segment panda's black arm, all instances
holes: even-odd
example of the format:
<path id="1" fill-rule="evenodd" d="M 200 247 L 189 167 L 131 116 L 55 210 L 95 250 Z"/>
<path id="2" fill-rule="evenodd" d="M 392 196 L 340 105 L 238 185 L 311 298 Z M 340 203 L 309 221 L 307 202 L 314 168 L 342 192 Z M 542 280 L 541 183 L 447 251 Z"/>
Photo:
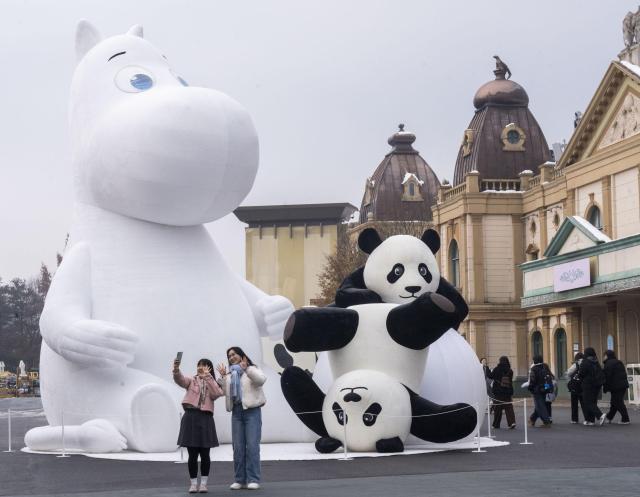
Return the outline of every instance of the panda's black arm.
<path id="1" fill-rule="evenodd" d="M 291 315 L 286 325 L 283 338 L 287 349 L 293 352 L 315 352 L 340 349 L 349 343 L 355 335 L 359 323 L 358 313 L 353 310 L 336 307 L 327 307 L 323 308 L 303 308 L 296 311 Z"/>
<path id="2" fill-rule="evenodd" d="M 455 308 L 455 322 L 451 327 L 457 330 L 462 322 L 468 314 L 469 310 L 467 303 L 462 296 L 453 285 L 451 285 L 448 281 L 441 277 L 437 293 L 449 299 L 453 304 Z"/>
<path id="3" fill-rule="evenodd" d="M 397 306 L 388 313 L 386 325 L 388 332 L 392 339 L 401 345 L 414 350 L 422 350 L 437 340 L 449 329 L 457 323 L 458 316 L 452 302 L 445 297 L 436 293 L 425 293 L 410 303 Z"/>
<path id="4" fill-rule="evenodd" d="M 336 293 L 335 300 L 335 306 L 345 308 L 354 305 L 376 303 L 381 303 L 382 299 L 378 294 L 366 288 L 363 275 L 364 267 L 360 267 L 344 279 Z"/>

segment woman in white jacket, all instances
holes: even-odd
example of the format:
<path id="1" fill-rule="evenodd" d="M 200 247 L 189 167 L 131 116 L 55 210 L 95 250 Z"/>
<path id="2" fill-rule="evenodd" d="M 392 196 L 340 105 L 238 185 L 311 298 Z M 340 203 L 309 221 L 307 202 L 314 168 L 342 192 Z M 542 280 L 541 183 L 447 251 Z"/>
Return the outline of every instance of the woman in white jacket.
<path id="1" fill-rule="evenodd" d="M 218 382 L 224 391 L 227 411 L 232 412 L 232 440 L 234 455 L 235 480 L 230 487 L 234 491 L 242 488 L 253 489 L 259 489 L 261 476 L 260 465 L 260 445 L 262 421 L 261 416 L 261 408 L 266 402 L 262 387 L 266 380 L 266 376 L 251 360 L 240 347 L 233 346 L 227 350 L 227 356 L 229 363 L 229 372 L 224 364 L 220 364 L 216 367 L 220 375 Z"/>

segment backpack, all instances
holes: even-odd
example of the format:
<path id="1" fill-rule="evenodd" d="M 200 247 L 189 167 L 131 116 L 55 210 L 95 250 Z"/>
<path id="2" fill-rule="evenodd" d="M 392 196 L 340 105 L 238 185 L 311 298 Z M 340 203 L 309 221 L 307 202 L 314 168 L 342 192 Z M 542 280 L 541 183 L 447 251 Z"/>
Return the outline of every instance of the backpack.
<path id="1" fill-rule="evenodd" d="M 545 394 L 549 394 L 554 393 L 554 389 L 553 378 L 550 371 L 548 369 L 544 369 L 541 373 L 542 381 L 540 385 L 539 384 L 540 393 Z"/>
<path id="2" fill-rule="evenodd" d="M 582 394 L 582 388 L 581 381 L 579 375 L 579 367 L 577 367 L 575 372 L 571 375 L 567 385 L 569 391 L 574 394 Z"/>

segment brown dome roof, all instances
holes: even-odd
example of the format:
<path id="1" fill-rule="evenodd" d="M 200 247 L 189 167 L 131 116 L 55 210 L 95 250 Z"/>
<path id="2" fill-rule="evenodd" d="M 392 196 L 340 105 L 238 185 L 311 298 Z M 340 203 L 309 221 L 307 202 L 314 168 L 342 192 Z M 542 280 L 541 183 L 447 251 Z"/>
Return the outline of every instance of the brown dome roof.
<path id="1" fill-rule="evenodd" d="M 473 103 L 476 109 L 480 109 L 487 105 L 527 106 L 529 102 L 529 98 L 526 92 L 522 86 L 511 80 L 503 79 L 494 80 L 486 83 L 478 89 L 474 97 Z"/>
<path id="2" fill-rule="evenodd" d="M 367 179 L 360 211 L 360 222 L 364 223 L 371 218 L 378 221 L 392 221 L 415 220 L 427 221 L 432 219 L 431 206 L 437 202 L 437 193 L 440 182 L 430 167 L 426 162 L 412 146 L 416 138 L 414 134 L 403 130 L 405 125 L 399 125 L 400 129 L 389 138 L 388 142 L 393 148 L 384 158 L 371 177 Z"/>

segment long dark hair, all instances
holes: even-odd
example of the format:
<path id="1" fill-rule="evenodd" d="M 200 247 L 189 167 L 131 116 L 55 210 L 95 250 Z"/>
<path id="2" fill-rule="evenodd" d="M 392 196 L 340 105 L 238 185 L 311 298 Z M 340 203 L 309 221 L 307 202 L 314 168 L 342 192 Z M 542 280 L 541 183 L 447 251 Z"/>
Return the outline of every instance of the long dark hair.
<path id="1" fill-rule="evenodd" d="M 612 350 L 609 349 L 605 351 L 606 360 L 613 359 L 617 359 L 615 352 Z"/>
<path id="2" fill-rule="evenodd" d="M 597 356 L 594 348 L 590 347 L 586 347 L 584 351 L 584 356 L 587 357 L 592 357 L 597 359 Z"/>
<path id="3" fill-rule="evenodd" d="M 232 350 L 239 356 L 244 359 L 246 359 L 247 363 L 249 366 L 253 366 L 254 364 L 251 360 L 241 348 L 237 346 L 233 346 L 229 348 L 228 348 L 226 353 L 228 359 L 229 353 Z"/>
<path id="4" fill-rule="evenodd" d="M 213 364 L 210 360 L 206 358 L 203 358 L 198 361 L 197 366 L 205 366 L 209 368 L 210 369 L 210 373 L 213 377 L 215 380 L 215 370 L 213 366 Z"/>
<path id="5" fill-rule="evenodd" d="M 501 366 L 505 367 L 509 369 L 511 368 L 510 366 L 510 362 L 507 356 L 501 356 L 499 359 L 498 365 Z"/>

